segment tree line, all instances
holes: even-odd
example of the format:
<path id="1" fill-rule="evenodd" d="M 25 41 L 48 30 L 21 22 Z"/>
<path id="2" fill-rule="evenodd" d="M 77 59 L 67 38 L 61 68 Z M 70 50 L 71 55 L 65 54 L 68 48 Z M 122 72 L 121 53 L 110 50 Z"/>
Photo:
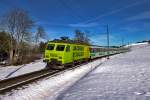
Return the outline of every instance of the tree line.
<path id="1" fill-rule="evenodd" d="M 21 63 L 23 62 L 25 57 L 31 58 L 30 56 L 34 57 L 33 56 L 33 51 L 38 52 L 37 50 L 38 46 L 37 44 L 40 37 L 43 37 L 45 32 L 42 26 L 38 26 L 37 30 L 35 34 L 33 34 L 32 30 L 35 25 L 35 23 L 31 17 L 28 14 L 25 10 L 21 9 L 13 9 L 6 13 L 5 15 L 1 17 L 0 22 L 0 26 L 1 30 L 0 35 L 0 49 L 1 53 L 3 51 L 7 52 L 9 59 L 9 64 L 14 64 Z M 34 39 L 35 41 L 35 45 L 31 44 L 31 43 Z M 36 50 L 35 48 L 36 46 Z"/>
<path id="2" fill-rule="evenodd" d="M 39 42 L 40 38 L 44 38 L 45 34 L 46 34 L 44 28 L 41 26 L 37 26 L 35 21 L 32 18 L 25 10 L 16 8 L 18 9 L 13 9 L 9 11 L 0 18 L 0 53 L 3 52 L 7 53 L 8 57 L 8 62 L 10 65 L 15 64 L 19 64 L 31 62 L 37 58 L 41 57 L 41 55 L 44 51 L 46 44 L 47 43 Z M 59 38 L 61 39 L 55 39 L 52 41 L 58 41 L 73 42 L 86 44 L 90 44 L 89 40 L 90 41 L 85 32 L 81 32 L 80 30 L 76 30 L 75 33 L 75 37 L 72 39 L 66 36 L 62 37 Z M 36 31 L 34 34 L 33 29 L 37 28 L 36 29 Z"/>
<path id="3" fill-rule="evenodd" d="M 83 32 L 79 30 L 75 30 L 74 34 L 74 38 L 70 39 L 70 38 L 66 36 L 60 37 L 59 39 L 55 39 L 51 41 L 58 42 L 62 42 L 73 43 L 77 43 L 81 44 L 90 45 L 91 43 L 90 44 L 90 39 L 88 37 L 86 32 Z"/>

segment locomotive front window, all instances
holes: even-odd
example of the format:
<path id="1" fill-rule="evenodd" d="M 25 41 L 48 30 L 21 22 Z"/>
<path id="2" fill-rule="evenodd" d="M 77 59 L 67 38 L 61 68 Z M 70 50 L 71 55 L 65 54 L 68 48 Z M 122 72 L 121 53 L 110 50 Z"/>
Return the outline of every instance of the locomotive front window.
<path id="1" fill-rule="evenodd" d="M 64 51 L 65 45 L 58 45 L 56 49 L 56 51 Z"/>
<path id="2" fill-rule="evenodd" d="M 47 49 L 48 50 L 54 50 L 55 44 L 48 44 Z"/>

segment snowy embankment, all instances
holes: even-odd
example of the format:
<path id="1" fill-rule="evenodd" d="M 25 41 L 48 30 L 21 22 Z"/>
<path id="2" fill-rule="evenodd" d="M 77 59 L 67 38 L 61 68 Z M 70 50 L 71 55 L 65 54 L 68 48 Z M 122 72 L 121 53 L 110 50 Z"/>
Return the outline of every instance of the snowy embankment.
<path id="1" fill-rule="evenodd" d="M 44 63 L 43 63 L 42 59 L 40 60 L 38 60 L 34 62 L 28 64 L 16 66 L 12 66 L 0 67 L 0 80 L 7 78 L 13 77 L 24 74 L 36 71 L 40 70 L 44 68 L 45 68 L 46 64 Z"/>
<path id="2" fill-rule="evenodd" d="M 147 46 L 148 46 L 148 42 L 143 42 L 145 43 L 134 43 L 124 46 L 127 47 L 131 47 L 131 49 L 136 50 L 140 49 L 138 48 L 143 48 Z"/>
<path id="3" fill-rule="evenodd" d="M 56 100 L 150 100 L 150 45 L 148 44 L 144 44 L 140 45 L 137 45 L 131 48 L 132 51 L 123 54 L 117 55 L 116 55 L 111 59 L 95 69 L 95 70 L 90 73 L 85 77 L 78 81 L 78 83 L 77 83 L 67 90 L 59 95 Z"/>
<path id="4" fill-rule="evenodd" d="M 60 92 L 63 91 L 73 84 L 88 73 L 89 72 L 95 68 L 103 62 L 107 60 L 105 59 L 101 59 L 94 61 L 87 64 L 79 67 L 73 70 L 70 70 L 63 73 L 57 76 L 51 77 L 47 77 L 47 78 L 32 84 L 25 86 L 27 88 L 23 89 L 12 91 L 11 95 L 7 94 L 3 96 L 1 94 L 0 98 L 6 100 L 41 100 L 46 99 L 50 100 L 55 99 Z"/>

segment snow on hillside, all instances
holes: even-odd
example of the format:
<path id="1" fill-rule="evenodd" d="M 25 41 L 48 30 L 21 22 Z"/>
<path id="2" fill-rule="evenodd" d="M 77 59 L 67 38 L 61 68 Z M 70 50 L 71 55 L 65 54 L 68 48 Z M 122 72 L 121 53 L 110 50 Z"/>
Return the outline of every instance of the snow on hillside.
<path id="1" fill-rule="evenodd" d="M 124 46 L 127 47 L 141 47 L 149 44 L 147 43 L 149 42 L 146 42 L 142 43 L 134 43 Z"/>
<path id="2" fill-rule="evenodd" d="M 146 42 L 142 43 L 134 43 L 129 46 L 136 46 L 143 45 L 147 45 L 148 43 L 149 42 Z"/>

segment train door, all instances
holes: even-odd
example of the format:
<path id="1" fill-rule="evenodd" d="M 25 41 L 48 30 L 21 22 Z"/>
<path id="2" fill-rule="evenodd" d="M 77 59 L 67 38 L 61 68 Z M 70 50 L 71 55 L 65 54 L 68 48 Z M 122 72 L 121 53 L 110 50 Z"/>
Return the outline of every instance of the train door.
<path id="1" fill-rule="evenodd" d="M 72 61 L 72 56 L 71 47 L 72 46 L 68 45 L 66 47 L 65 53 L 65 57 L 66 63 L 71 63 Z"/>

